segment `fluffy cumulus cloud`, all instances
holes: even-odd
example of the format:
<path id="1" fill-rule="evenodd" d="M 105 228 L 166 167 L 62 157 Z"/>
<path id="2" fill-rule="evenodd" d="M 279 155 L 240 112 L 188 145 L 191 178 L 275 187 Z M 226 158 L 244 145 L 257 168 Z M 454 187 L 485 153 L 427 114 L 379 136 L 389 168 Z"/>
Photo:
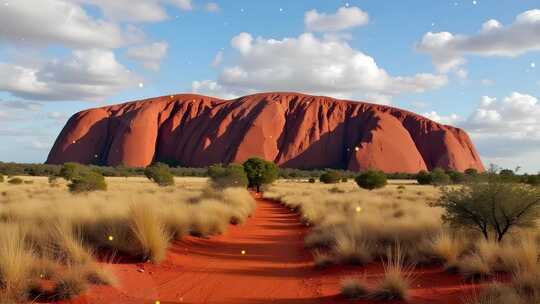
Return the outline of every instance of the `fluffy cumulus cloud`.
<path id="1" fill-rule="evenodd" d="M 426 33 L 417 47 L 422 52 L 430 54 L 436 67 L 442 72 L 446 72 L 456 68 L 465 63 L 465 58 L 467 55 L 490 56 L 499 56 L 512 57 L 521 55 L 531 51 L 535 51 L 540 50 L 540 10 L 535 9 L 524 12 L 517 16 L 512 24 L 505 26 L 500 22 L 496 20 L 489 20 L 484 23 L 481 29 L 477 34 L 468 36 L 448 32 Z"/>
<path id="2" fill-rule="evenodd" d="M 148 45 L 137 46 L 128 49 L 127 54 L 128 57 L 138 60 L 142 62 L 145 68 L 156 71 L 160 70 L 160 64 L 162 59 L 166 56 L 168 49 L 168 43 L 164 41 L 160 42 L 156 42 Z"/>
<path id="3" fill-rule="evenodd" d="M 454 125 L 462 121 L 462 119 L 459 115 L 455 114 L 447 115 L 448 116 L 442 115 L 441 115 L 435 111 L 430 111 L 432 112 L 427 112 L 422 115 L 426 117 L 437 122 L 449 125 Z"/>
<path id="4" fill-rule="evenodd" d="M 298 37 L 286 38 L 279 40 L 274 39 L 254 38 L 250 33 L 242 33 L 231 39 L 231 44 L 238 54 L 235 61 L 221 70 L 217 80 L 211 81 L 196 82 L 193 86 L 193 91 L 215 95 L 221 94 L 230 95 L 248 93 L 254 91 L 301 91 L 314 94 L 321 94 L 342 97 L 357 97 L 362 98 L 368 95 L 374 95 L 390 97 L 403 93 L 422 92 L 444 86 L 447 82 L 446 76 L 423 73 L 410 76 L 391 76 L 383 69 L 379 67 L 373 58 L 353 48 L 344 40 L 325 38 L 319 38 L 310 33 L 304 33 Z M 214 83 L 210 86 L 202 86 L 201 83 Z"/>
<path id="5" fill-rule="evenodd" d="M 540 168 L 540 104 L 537 97 L 521 93 L 515 92 L 500 100 L 494 97 L 484 96 L 475 110 L 465 119 L 459 119 L 457 115 L 442 116 L 435 112 L 424 114 L 429 118 L 443 122 L 449 117 L 457 117 L 454 123 L 468 131 L 483 157 L 489 162 L 493 162 L 507 167 L 520 165 Z"/>
<path id="6" fill-rule="evenodd" d="M 139 81 L 138 77 L 132 73 L 117 61 L 113 52 L 108 50 L 91 49 L 74 51 L 69 58 L 51 60 L 38 67 L 30 67 L 6 63 L 0 63 L 0 91 L 6 91 L 18 97 L 34 100 L 94 100 L 107 97 L 135 84 Z"/>
<path id="7" fill-rule="evenodd" d="M 46 45 L 56 43 L 74 47 L 103 47 L 112 48 L 119 47 L 126 43 L 121 30 L 117 24 L 108 21 L 92 18 L 78 5 L 68 1 L 56 0 L 18 0 L 9 2 L 9 6 L 4 4 L 0 10 L 0 40 L 19 43 L 42 44 Z"/>
<path id="8" fill-rule="evenodd" d="M 340 31 L 360 26 L 365 25 L 369 22 L 369 15 L 357 7 L 340 7 L 336 13 L 332 14 L 320 13 L 316 10 L 311 10 L 305 13 L 304 23 L 308 31 L 323 32 L 333 32 Z"/>

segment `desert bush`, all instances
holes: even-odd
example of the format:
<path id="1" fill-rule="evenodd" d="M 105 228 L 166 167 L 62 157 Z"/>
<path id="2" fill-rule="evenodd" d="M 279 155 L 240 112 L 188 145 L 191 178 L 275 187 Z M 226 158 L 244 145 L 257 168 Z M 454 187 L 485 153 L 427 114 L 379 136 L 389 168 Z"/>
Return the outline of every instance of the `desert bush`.
<path id="1" fill-rule="evenodd" d="M 370 190 L 372 190 L 384 187 L 387 183 L 387 178 L 385 174 L 381 171 L 374 171 L 370 170 L 365 172 L 364 172 L 357 176 L 355 180 L 359 187 Z"/>
<path id="2" fill-rule="evenodd" d="M 313 252 L 314 265 L 316 269 L 321 269 L 319 270 L 325 269 L 334 264 L 334 260 L 332 256 L 328 253 L 317 250 Z"/>
<path id="3" fill-rule="evenodd" d="M 341 176 L 339 172 L 332 170 L 331 170 L 322 174 L 319 179 L 320 179 L 321 182 L 327 184 L 332 184 L 339 183 L 342 177 Z"/>
<path id="4" fill-rule="evenodd" d="M 489 234 L 494 233 L 497 241 L 501 241 L 506 234 L 514 227 L 530 227 L 536 225 L 536 221 L 540 216 L 540 190 L 530 187 L 517 184 L 501 182 L 493 179 L 485 183 L 470 183 L 459 188 L 448 188 L 443 190 L 442 198 L 433 205 L 444 208 L 445 212 L 442 218 L 445 222 L 457 227 L 464 227 L 480 231 L 486 240 L 489 239 Z"/>
<path id="5" fill-rule="evenodd" d="M 536 175 L 529 175 L 524 178 L 524 182 L 529 185 L 533 186 L 537 186 L 540 185 L 540 174 Z"/>
<path id="6" fill-rule="evenodd" d="M 170 171 L 170 169 L 168 165 L 160 163 L 155 163 L 145 169 L 144 173 L 146 177 L 160 186 L 163 187 L 174 185 L 174 178 Z"/>
<path id="7" fill-rule="evenodd" d="M 62 275 L 54 280 L 54 287 L 52 293 L 52 299 L 57 300 L 66 300 L 71 299 L 85 292 L 88 288 L 88 283 L 85 278 L 83 273 L 77 269 L 69 268 L 67 272 L 62 274 Z"/>
<path id="8" fill-rule="evenodd" d="M 445 268 L 449 270 L 456 266 L 457 261 L 461 254 L 464 250 L 465 245 L 463 239 L 459 238 L 452 234 L 448 232 L 442 232 L 435 238 L 431 242 L 431 250 L 434 255 L 445 263 Z"/>
<path id="9" fill-rule="evenodd" d="M 456 184 L 461 184 L 467 181 L 467 175 L 461 172 L 455 171 L 448 171 L 447 174 L 450 178 L 451 183 Z"/>
<path id="10" fill-rule="evenodd" d="M 313 178 L 309 178 L 308 182 L 310 183 L 314 183 L 317 181 Z"/>
<path id="11" fill-rule="evenodd" d="M 341 182 L 343 183 L 347 183 L 348 182 L 348 178 L 346 177 L 342 177 Z"/>
<path id="12" fill-rule="evenodd" d="M 0 183 L 3 183 L 4 181 L 5 180 L 3 175 L 1 173 L 0 176 Z"/>
<path id="13" fill-rule="evenodd" d="M 450 176 L 442 169 L 440 168 L 436 168 L 431 172 L 431 176 L 432 180 L 431 183 L 434 185 L 438 185 L 438 186 L 450 184 L 451 180 Z"/>
<path id="14" fill-rule="evenodd" d="M 17 177 L 14 177 L 8 180 L 8 182 L 9 184 L 14 185 L 18 185 L 23 184 L 23 180 L 22 179 Z"/>
<path id="15" fill-rule="evenodd" d="M 68 186 L 69 190 L 74 193 L 78 193 L 96 191 L 102 191 L 107 190 L 107 185 L 104 176 L 96 172 L 90 170 L 82 172 L 76 176 L 71 179 L 71 183 Z"/>
<path id="16" fill-rule="evenodd" d="M 267 185 L 272 183 L 278 178 L 278 167 L 272 162 L 268 161 L 258 158 L 251 158 L 242 164 L 246 173 L 249 183 L 249 187 L 255 187 L 257 192 L 260 192 L 260 186 Z"/>
<path id="17" fill-rule="evenodd" d="M 220 164 L 216 164 L 218 165 L 213 165 L 208 168 L 208 173 L 207 173 L 211 180 L 213 186 L 220 188 L 233 187 L 247 187 L 249 183 L 246 173 L 243 166 L 235 164 L 231 164 L 226 166 Z"/>
<path id="18" fill-rule="evenodd" d="M 428 172 L 424 170 L 423 170 L 418 173 L 416 178 L 419 185 L 427 185 L 432 184 L 433 178 L 432 180 L 432 175 Z"/>
<path id="19" fill-rule="evenodd" d="M 51 187 L 55 187 L 59 186 L 58 180 L 58 176 L 52 175 L 51 174 L 48 178 L 48 182 Z"/>
<path id="20" fill-rule="evenodd" d="M 82 173 L 90 170 L 85 166 L 77 163 L 69 162 L 63 165 L 58 175 L 68 181 L 70 181 L 81 174 Z"/>
<path id="21" fill-rule="evenodd" d="M 344 280 L 343 280 L 341 284 L 341 294 L 344 298 L 349 299 L 357 299 L 368 296 L 369 291 L 365 284 L 365 283 L 362 282 L 356 279 L 349 278 Z"/>
<path id="22" fill-rule="evenodd" d="M 478 297 L 470 297 L 465 300 L 465 304 L 524 304 L 529 302 L 524 302 L 514 289 L 508 286 L 501 283 L 492 283 L 485 288 Z"/>

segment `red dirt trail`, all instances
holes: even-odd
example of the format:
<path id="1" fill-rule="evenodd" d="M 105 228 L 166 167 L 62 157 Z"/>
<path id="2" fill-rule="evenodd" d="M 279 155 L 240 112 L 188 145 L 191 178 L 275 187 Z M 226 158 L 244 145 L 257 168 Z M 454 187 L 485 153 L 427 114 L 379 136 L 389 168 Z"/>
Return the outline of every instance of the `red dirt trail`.
<path id="1" fill-rule="evenodd" d="M 313 269 L 312 255 L 303 247 L 303 240 L 308 228 L 299 223 L 299 215 L 291 212 L 280 204 L 257 197 L 257 208 L 252 217 L 247 220 L 245 224 L 231 227 L 225 234 L 207 239 L 188 237 L 174 243 L 169 250 L 167 260 L 158 266 L 149 263 L 127 264 L 115 264 L 111 266 L 121 282 L 117 288 L 94 286 L 86 295 L 66 303 L 78 303 L 152 304 L 195 303 L 237 304 L 254 303 L 302 304 L 307 303 L 379 303 L 365 300 L 347 301 L 339 296 L 340 281 L 346 277 L 355 276 L 366 279 L 370 283 L 375 282 L 381 277 L 383 270 L 379 262 L 365 267 L 335 267 L 322 271 Z M 440 267 L 419 268 L 415 274 L 415 279 L 410 303 L 429 303 L 458 304 L 475 287 L 462 282 L 459 276 L 445 274 Z"/>

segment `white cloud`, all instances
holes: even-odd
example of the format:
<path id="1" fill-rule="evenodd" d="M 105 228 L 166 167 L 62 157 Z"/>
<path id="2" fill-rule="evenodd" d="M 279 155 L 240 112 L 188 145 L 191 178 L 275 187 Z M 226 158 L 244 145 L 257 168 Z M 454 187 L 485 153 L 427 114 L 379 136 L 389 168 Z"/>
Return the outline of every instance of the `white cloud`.
<path id="1" fill-rule="evenodd" d="M 29 67 L 0 62 L 0 91 L 6 91 L 18 97 L 34 100 L 93 100 L 107 97 L 133 85 L 138 81 L 138 77 L 129 71 L 117 61 L 113 52 L 106 50 L 91 49 L 74 51 L 69 58 L 52 60 L 39 67 Z"/>
<path id="2" fill-rule="evenodd" d="M 136 22 L 157 22 L 165 20 L 169 18 L 166 10 L 165 5 L 172 5 L 182 10 L 192 10 L 193 6 L 191 0 L 71 0 L 73 1 L 81 3 L 94 5 L 101 9 L 103 12 L 109 19 L 117 21 Z"/>
<path id="3" fill-rule="evenodd" d="M 168 50 L 168 43 L 164 41 L 160 42 L 157 42 L 146 45 L 139 46 L 133 47 L 128 49 L 127 54 L 128 57 L 134 59 L 142 61 L 144 67 L 151 70 L 158 71 L 162 60 L 166 55 Z"/>
<path id="4" fill-rule="evenodd" d="M 377 94 L 391 97 L 403 93 L 422 92 L 444 86 L 447 82 L 446 76 L 427 74 L 418 74 L 411 76 L 391 76 L 383 69 L 378 66 L 373 58 L 361 52 L 350 47 L 346 41 L 323 38 L 318 38 L 312 34 L 306 33 L 294 38 L 285 38 L 281 40 L 258 38 L 254 39 L 249 33 L 242 33 L 231 39 L 231 45 L 239 52 L 234 63 L 224 68 L 215 82 L 219 87 L 221 92 L 226 91 L 235 93 L 258 91 L 302 91 L 307 93 L 337 96 L 365 96 L 369 94 Z M 199 91 L 194 85 L 193 90 Z"/>
<path id="5" fill-rule="evenodd" d="M 514 23 L 504 27 L 500 22 L 492 19 L 484 23 L 481 30 L 475 35 L 470 36 L 453 34 L 448 32 L 439 32 L 437 33 L 429 32 L 425 34 L 422 40 L 416 47 L 421 51 L 431 55 L 434 63 L 440 71 L 447 72 L 460 66 L 465 63 L 465 59 L 466 55 L 515 57 L 533 51 L 540 51 L 540 10 L 529 10 L 517 16 Z"/>
<path id="6" fill-rule="evenodd" d="M 495 84 L 495 81 L 494 81 L 490 79 L 482 79 L 481 82 L 482 85 L 485 86 L 491 86 Z"/>
<path id="7" fill-rule="evenodd" d="M 214 2 L 210 2 L 205 5 L 205 9 L 210 12 L 219 12 L 220 10 L 220 8 L 218 4 Z"/>
<path id="8" fill-rule="evenodd" d="M 0 12 L 0 41 L 5 40 L 16 43 L 51 44 L 62 44 L 73 47 L 95 47 L 114 48 L 123 46 L 126 42 L 122 35 L 121 29 L 114 23 L 90 17 L 81 7 L 68 1 L 56 0 L 18 0 L 10 2 L 8 6 L 2 5 Z"/>
<path id="9" fill-rule="evenodd" d="M 71 115 L 68 115 L 68 114 L 56 111 L 52 112 L 47 113 L 47 118 L 52 120 L 58 123 L 65 123 L 69 117 Z"/>
<path id="10" fill-rule="evenodd" d="M 214 58 L 212 62 L 212 66 L 215 67 L 217 67 L 222 63 L 224 54 L 223 55 L 223 51 L 219 51 Z"/>
<path id="11" fill-rule="evenodd" d="M 441 115 L 435 111 L 425 113 L 422 115 L 434 121 L 444 124 L 450 125 L 454 125 L 462 121 L 461 117 L 455 114 L 453 114 L 446 116 Z"/>
<path id="12" fill-rule="evenodd" d="M 342 7 L 334 14 L 319 13 L 317 10 L 311 10 L 306 12 L 304 20 L 305 25 L 308 31 L 323 32 L 332 32 L 344 30 L 365 25 L 369 22 L 369 18 L 368 14 L 357 7 Z"/>

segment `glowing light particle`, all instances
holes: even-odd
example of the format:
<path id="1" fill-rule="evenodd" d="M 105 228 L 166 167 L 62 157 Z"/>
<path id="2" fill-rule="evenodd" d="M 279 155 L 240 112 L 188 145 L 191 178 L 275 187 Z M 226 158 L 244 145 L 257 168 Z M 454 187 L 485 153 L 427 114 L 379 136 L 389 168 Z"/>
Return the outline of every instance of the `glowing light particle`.
<path id="1" fill-rule="evenodd" d="M 110 235 L 109 234 L 108 239 L 109 241 L 113 241 L 114 239 L 114 237 Z"/>
<path id="2" fill-rule="evenodd" d="M 536 66 L 535 62 L 531 62 L 530 66 L 531 68 L 535 68 Z"/>
<path id="3" fill-rule="evenodd" d="M 474 4 L 472 5 L 476 5 L 477 3 L 477 1 L 475 0 L 471 2 Z"/>
<path id="4" fill-rule="evenodd" d="M 355 210 L 356 210 L 357 213 L 360 213 L 362 210 L 363 209 L 359 206 L 357 206 Z"/>
<path id="5" fill-rule="evenodd" d="M 355 147 L 355 151 L 359 151 L 361 149 L 359 147 Z"/>
<path id="6" fill-rule="evenodd" d="M 245 255 L 246 253 L 245 249 L 244 251 L 243 249 L 241 252 L 242 255 Z"/>
<path id="7" fill-rule="evenodd" d="M 158 299 L 157 301 L 156 299 L 155 304 L 160 304 L 161 303 Z"/>
<path id="8" fill-rule="evenodd" d="M 139 87 L 142 88 L 144 87 L 144 84 L 143 83 L 139 83 Z"/>

